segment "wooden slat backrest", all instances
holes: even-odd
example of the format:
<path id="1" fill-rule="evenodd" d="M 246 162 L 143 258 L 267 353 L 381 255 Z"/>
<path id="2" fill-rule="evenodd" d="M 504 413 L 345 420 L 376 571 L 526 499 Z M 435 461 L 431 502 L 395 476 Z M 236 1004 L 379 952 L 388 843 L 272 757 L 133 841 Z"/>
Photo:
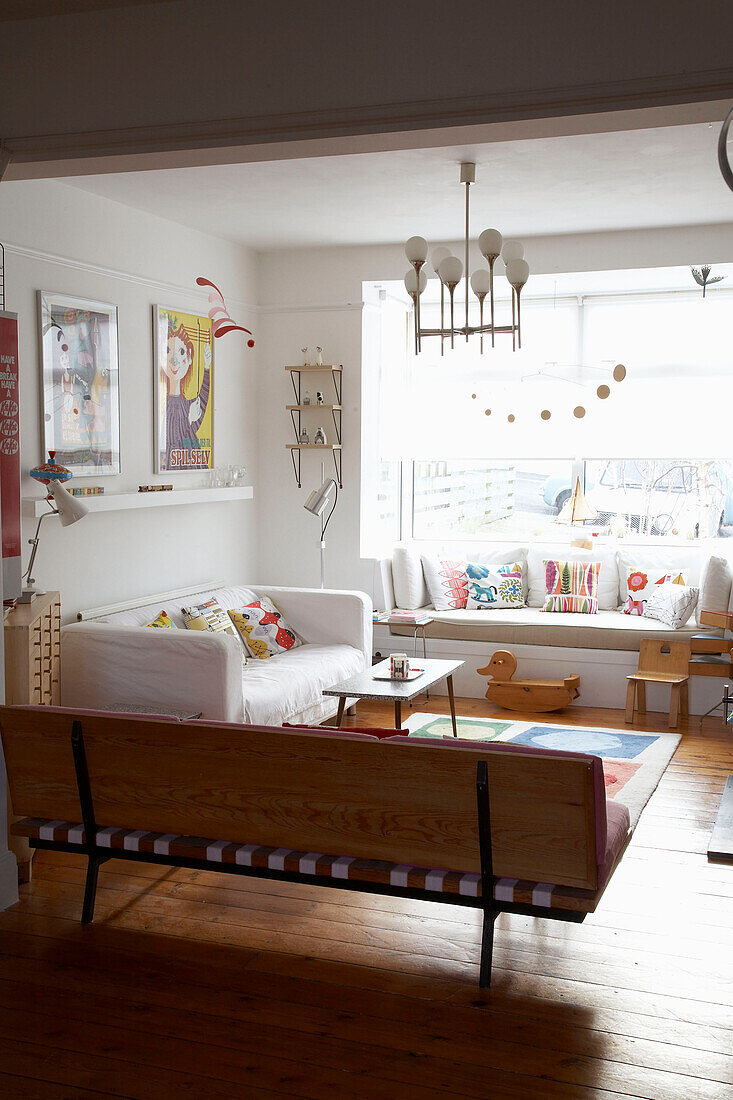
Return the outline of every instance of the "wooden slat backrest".
<path id="1" fill-rule="evenodd" d="M 475 783 L 477 760 L 487 760 L 495 874 L 595 889 L 597 884 L 593 777 L 591 759 L 492 752 L 486 745 L 461 751 L 440 746 L 350 740 L 323 733 L 166 722 L 149 719 L 81 715 L 97 824 L 171 833 L 476 872 L 480 870 Z M 70 741 L 73 715 L 3 707 L 0 716 L 14 810 L 19 815 L 79 821 L 80 815 Z"/>

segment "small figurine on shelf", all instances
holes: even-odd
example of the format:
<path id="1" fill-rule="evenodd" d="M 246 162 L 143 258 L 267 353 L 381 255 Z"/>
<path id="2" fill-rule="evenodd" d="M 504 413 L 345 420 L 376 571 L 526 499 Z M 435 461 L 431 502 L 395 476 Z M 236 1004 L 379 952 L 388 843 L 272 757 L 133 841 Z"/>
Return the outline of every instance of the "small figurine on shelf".
<path id="1" fill-rule="evenodd" d="M 311 403 L 311 399 L 309 390 L 305 389 L 303 397 L 302 402 L 304 406 L 309 406 Z"/>
<path id="2" fill-rule="evenodd" d="M 318 445 L 327 445 L 327 440 L 326 435 L 322 427 L 318 427 L 316 431 L 314 439 L 314 443 Z"/>
<path id="3" fill-rule="evenodd" d="M 309 445 L 309 436 L 306 428 L 304 426 L 300 433 L 299 440 L 300 445 Z"/>
<path id="4" fill-rule="evenodd" d="M 316 396 L 316 401 L 317 405 L 323 405 L 324 401 L 323 396 L 323 392 L 321 391 L 317 391 Z"/>
<path id="5" fill-rule="evenodd" d="M 323 366 L 323 350 L 320 346 L 316 346 L 316 352 L 317 354 L 316 359 L 316 363 L 315 365 L 319 366 Z"/>
<path id="6" fill-rule="evenodd" d="M 302 347 L 301 351 L 303 358 L 303 366 L 309 366 L 308 357 L 308 347 Z"/>

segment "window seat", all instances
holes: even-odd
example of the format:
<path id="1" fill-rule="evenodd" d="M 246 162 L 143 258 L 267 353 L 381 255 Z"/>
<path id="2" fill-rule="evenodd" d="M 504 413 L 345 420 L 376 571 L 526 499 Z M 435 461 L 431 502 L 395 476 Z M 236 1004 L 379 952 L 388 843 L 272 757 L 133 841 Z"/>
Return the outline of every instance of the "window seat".
<path id="1" fill-rule="evenodd" d="M 524 644 L 571 648 L 638 652 L 641 639 L 650 637 L 665 641 L 686 641 L 701 630 L 693 621 L 676 630 L 648 617 L 627 615 L 620 611 L 601 610 L 595 615 L 572 613 L 545 613 L 538 608 L 526 607 L 519 609 L 480 611 L 472 610 L 438 611 L 426 606 L 423 611 L 435 621 L 425 629 L 429 638 L 487 642 L 499 645 Z M 391 635 L 412 637 L 415 629 L 410 625 L 389 625 Z"/>

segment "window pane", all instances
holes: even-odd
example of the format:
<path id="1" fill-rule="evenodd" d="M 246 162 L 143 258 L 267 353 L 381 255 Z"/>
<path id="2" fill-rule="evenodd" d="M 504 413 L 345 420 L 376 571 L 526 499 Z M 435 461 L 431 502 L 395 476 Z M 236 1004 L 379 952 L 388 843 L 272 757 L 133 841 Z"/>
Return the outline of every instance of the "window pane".
<path id="1" fill-rule="evenodd" d="M 448 539 L 464 535 L 489 539 L 523 540 L 531 537 L 561 541 L 568 538 L 568 527 L 558 523 L 558 513 L 572 492 L 572 460 L 532 460 L 518 461 L 494 460 L 422 459 L 415 462 L 413 468 L 413 537 L 417 539 Z"/>
<path id="2" fill-rule="evenodd" d="M 727 534 L 726 527 L 733 523 L 733 463 L 726 460 L 681 459 L 591 460 L 586 462 L 586 495 L 588 502 L 599 514 L 592 527 L 618 536 L 635 535 L 665 536 L 683 539 L 713 537 Z"/>

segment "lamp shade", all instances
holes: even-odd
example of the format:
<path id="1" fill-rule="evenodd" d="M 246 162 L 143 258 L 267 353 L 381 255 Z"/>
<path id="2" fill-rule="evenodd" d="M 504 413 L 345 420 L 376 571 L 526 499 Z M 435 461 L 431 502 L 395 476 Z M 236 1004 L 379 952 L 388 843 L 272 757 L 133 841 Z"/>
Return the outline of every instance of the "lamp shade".
<path id="1" fill-rule="evenodd" d="M 448 285 L 455 285 L 460 281 L 463 271 L 463 265 L 461 260 L 449 254 L 440 264 L 439 269 L 439 275 L 442 281 Z"/>
<path id="2" fill-rule="evenodd" d="M 68 526 L 83 518 L 88 512 L 88 507 L 82 500 L 71 495 L 63 486 L 60 481 L 53 481 L 50 486 L 49 492 L 56 505 L 62 526 Z"/>
<path id="3" fill-rule="evenodd" d="M 421 294 L 425 289 L 427 285 L 427 275 L 423 268 L 420 271 L 419 276 L 414 268 L 410 268 L 406 273 L 404 277 L 404 284 L 408 294 L 413 295 L 418 292 Z"/>
<path id="4" fill-rule="evenodd" d="M 439 274 L 439 267 L 442 261 L 451 255 L 450 250 L 444 246 L 437 246 L 432 251 L 430 260 L 436 274 Z"/>
<path id="5" fill-rule="evenodd" d="M 490 274 L 485 268 L 480 268 L 472 273 L 470 280 L 470 284 L 473 291 L 478 297 L 486 294 L 490 291 L 491 281 Z"/>
<path id="6" fill-rule="evenodd" d="M 422 236 L 413 236 L 406 241 L 405 252 L 407 258 L 410 263 L 425 262 L 428 256 L 428 243 Z"/>
<path id="7" fill-rule="evenodd" d="M 503 238 L 501 233 L 494 229 L 487 229 L 480 234 L 478 240 L 479 248 L 482 254 L 487 258 L 496 257 L 501 254 Z"/>
<path id="8" fill-rule="evenodd" d="M 320 488 L 312 492 L 304 504 L 304 508 L 312 514 L 320 517 L 330 501 L 331 494 L 338 489 L 333 477 L 325 480 Z"/>
<path id="9" fill-rule="evenodd" d="M 521 259 L 511 259 L 506 264 L 506 278 L 513 287 L 521 289 L 526 283 L 529 276 L 529 266 L 525 260 Z"/>
<path id="10" fill-rule="evenodd" d="M 509 263 L 510 261 L 523 259 L 524 253 L 524 247 L 520 241 L 516 240 L 506 240 L 503 245 L 501 253 L 505 263 Z"/>

